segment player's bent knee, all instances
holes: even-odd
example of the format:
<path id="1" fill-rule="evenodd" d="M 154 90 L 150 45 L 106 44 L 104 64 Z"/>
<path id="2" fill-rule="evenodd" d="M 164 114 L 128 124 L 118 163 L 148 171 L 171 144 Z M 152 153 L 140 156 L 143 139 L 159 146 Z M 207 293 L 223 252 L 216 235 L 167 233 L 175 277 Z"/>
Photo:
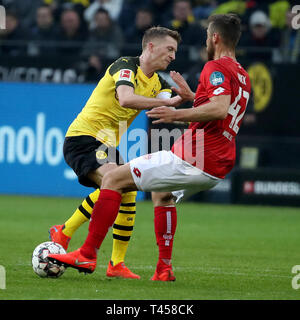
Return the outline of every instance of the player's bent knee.
<path id="1" fill-rule="evenodd" d="M 113 172 L 114 171 L 107 171 L 109 172 L 105 173 L 102 179 L 102 183 L 101 188 L 104 189 L 110 189 L 114 190 L 115 189 L 119 189 L 118 180 L 119 180 Z"/>
<path id="2" fill-rule="evenodd" d="M 105 174 L 102 179 L 102 183 L 101 188 L 104 189 L 109 189 L 117 191 L 122 193 L 125 192 L 129 192 L 136 191 L 137 189 L 131 174 L 130 168 L 128 164 L 126 164 L 106 173 Z"/>
<path id="3" fill-rule="evenodd" d="M 158 206 L 174 205 L 175 204 L 172 193 L 170 192 L 152 192 L 152 200 L 155 207 Z"/>

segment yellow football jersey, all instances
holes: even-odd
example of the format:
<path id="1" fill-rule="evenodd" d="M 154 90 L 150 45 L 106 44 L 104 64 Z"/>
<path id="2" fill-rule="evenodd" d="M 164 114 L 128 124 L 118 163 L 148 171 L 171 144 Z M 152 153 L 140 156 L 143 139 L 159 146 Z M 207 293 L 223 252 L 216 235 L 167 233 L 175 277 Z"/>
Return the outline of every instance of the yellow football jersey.
<path id="1" fill-rule="evenodd" d="M 143 73 L 139 65 L 139 57 L 121 57 L 109 66 L 104 76 L 99 82 L 88 100 L 85 106 L 70 126 L 66 134 L 66 137 L 84 135 L 89 135 L 94 137 L 107 145 L 117 147 L 122 135 L 126 130 L 141 110 L 121 107 L 116 96 L 116 88 L 120 85 L 128 85 L 133 87 L 135 94 L 153 98 L 163 91 L 171 93 L 170 85 L 155 72 L 150 79 Z"/>

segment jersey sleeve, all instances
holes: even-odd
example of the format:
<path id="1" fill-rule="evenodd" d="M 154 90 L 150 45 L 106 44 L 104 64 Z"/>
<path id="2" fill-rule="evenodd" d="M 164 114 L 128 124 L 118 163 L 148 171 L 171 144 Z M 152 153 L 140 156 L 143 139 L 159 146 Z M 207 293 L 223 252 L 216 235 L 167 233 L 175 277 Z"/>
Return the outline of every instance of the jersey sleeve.
<path id="1" fill-rule="evenodd" d="M 120 58 L 117 60 L 110 66 L 109 71 L 110 75 L 112 76 L 115 82 L 116 88 L 120 85 L 127 85 L 132 87 L 135 88 L 135 77 L 137 70 L 137 66 L 135 62 L 132 58 Z"/>
<path id="2" fill-rule="evenodd" d="M 201 75 L 201 83 L 203 83 L 206 89 L 207 97 L 210 98 L 214 96 L 223 95 L 231 95 L 231 75 L 225 67 L 218 63 L 214 61 L 209 61 L 211 62 L 206 63 Z"/>
<path id="3" fill-rule="evenodd" d="M 161 87 L 156 96 L 158 98 L 170 98 L 172 94 L 171 85 L 170 87 L 169 83 L 158 74 L 158 76 Z"/>

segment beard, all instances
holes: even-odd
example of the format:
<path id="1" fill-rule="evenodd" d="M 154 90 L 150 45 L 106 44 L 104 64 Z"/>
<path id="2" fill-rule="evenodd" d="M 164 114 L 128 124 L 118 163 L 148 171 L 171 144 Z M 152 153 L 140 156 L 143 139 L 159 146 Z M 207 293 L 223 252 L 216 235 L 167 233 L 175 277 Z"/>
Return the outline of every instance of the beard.
<path id="1" fill-rule="evenodd" d="M 213 45 L 212 41 L 208 44 L 207 49 L 207 55 L 208 61 L 214 60 L 215 50 L 215 49 Z"/>

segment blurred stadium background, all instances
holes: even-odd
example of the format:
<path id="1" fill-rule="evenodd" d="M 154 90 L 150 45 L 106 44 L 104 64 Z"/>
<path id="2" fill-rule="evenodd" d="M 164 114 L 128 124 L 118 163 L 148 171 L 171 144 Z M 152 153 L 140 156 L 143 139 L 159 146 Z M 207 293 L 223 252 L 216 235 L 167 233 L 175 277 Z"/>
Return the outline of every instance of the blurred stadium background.
<path id="1" fill-rule="evenodd" d="M 249 71 L 253 90 L 247 113 L 237 139 L 237 162 L 234 170 L 217 188 L 194 196 L 193 201 L 221 203 L 260 204 L 300 206 L 300 133 L 299 82 L 300 20 L 292 10 L 296 1 L 268 1 L 144 0 L 0 0 L 0 5 L 5 8 L 6 16 L 5 30 L 1 21 L 0 35 L 0 168 L 1 176 L 0 193 L 5 194 L 64 196 L 86 196 L 89 190 L 80 186 L 71 170 L 65 164 L 62 153 L 62 143 L 67 127 L 81 109 L 106 68 L 113 60 L 122 55 L 139 55 L 141 48 L 141 38 L 144 30 L 153 25 L 165 26 L 178 30 L 184 39 L 178 51 L 176 61 L 171 64 L 170 69 L 181 72 L 192 88 L 196 88 L 199 75 L 206 60 L 205 46 L 207 19 L 211 14 L 235 12 L 242 18 L 243 34 L 237 52 L 238 61 Z M 138 148 L 140 153 L 147 153 L 147 137 L 141 142 L 129 131 L 120 147 L 124 153 L 131 146 Z M 146 132 L 153 127 L 142 113 L 134 123 L 133 128 L 140 128 Z M 149 198 L 149 194 L 140 194 L 139 199 Z M 169 80 L 168 72 L 162 72 L 162 76 Z"/>

